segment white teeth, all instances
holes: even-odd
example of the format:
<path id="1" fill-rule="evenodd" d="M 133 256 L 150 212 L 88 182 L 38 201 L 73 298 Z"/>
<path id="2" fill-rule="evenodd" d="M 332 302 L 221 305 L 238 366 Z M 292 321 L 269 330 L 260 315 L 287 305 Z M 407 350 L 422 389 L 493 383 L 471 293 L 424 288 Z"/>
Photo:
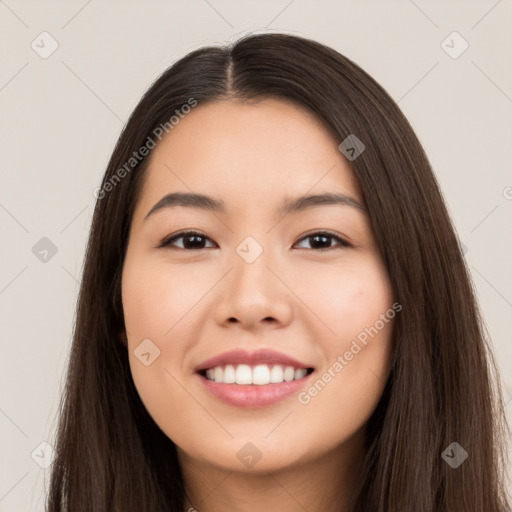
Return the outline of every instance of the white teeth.
<path id="1" fill-rule="evenodd" d="M 252 383 L 256 385 L 264 385 L 270 383 L 270 371 L 267 365 L 259 365 L 254 368 L 252 374 Z"/>
<path id="2" fill-rule="evenodd" d="M 283 367 L 279 365 L 275 365 L 270 372 L 270 382 L 273 383 L 279 383 L 283 382 Z"/>
<path id="3" fill-rule="evenodd" d="M 297 380 L 302 378 L 306 376 L 307 374 L 307 370 L 302 368 L 295 370 L 294 379 Z"/>
<path id="4" fill-rule="evenodd" d="M 233 365 L 227 365 L 224 369 L 223 382 L 227 384 L 232 384 L 236 382 L 236 374 L 235 369 Z"/>
<path id="5" fill-rule="evenodd" d="M 244 385 L 252 384 L 252 374 L 251 367 L 248 365 L 242 364 L 237 366 L 236 371 L 236 383 Z M 217 383 L 218 382 L 216 378 Z"/>
<path id="6" fill-rule="evenodd" d="M 284 380 L 287 382 L 294 380 L 295 373 L 295 369 L 293 367 L 289 366 L 287 366 L 284 371 Z"/>
<path id="7" fill-rule="evenodd" d="M 206 370 L 206 378 L 219 383 L 245 385 L 264 385 L 274 383 L 290 382 L 296 380 L 304 378 L 307 374 L 307 369 L 303 368 L 296 369 L 290 366 L 275 365 L 271 366 L 263 364 L 252 367 L 246 364 L 228 365 L 224 367 L 220 366 Z"/>

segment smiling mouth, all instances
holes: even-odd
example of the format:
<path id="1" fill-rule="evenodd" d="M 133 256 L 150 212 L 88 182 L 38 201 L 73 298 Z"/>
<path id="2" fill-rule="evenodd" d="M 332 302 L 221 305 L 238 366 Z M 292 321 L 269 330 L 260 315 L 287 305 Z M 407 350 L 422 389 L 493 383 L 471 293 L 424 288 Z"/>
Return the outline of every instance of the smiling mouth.
<path id="1" fill-rule="evenodd" d="M 298 380 L 305 378 L 313 372 L 314 368 L 297 368 L 288 365 L 272 364 L 271 365 L 265 364 L 251 365 L 245 364 L 231 365 L 229 364 L 201 370 L 198 373 L 205 379 L 221 384 L 252 385 L 257 385 L 262 386 L 270 384 L 276 384 Z"/>

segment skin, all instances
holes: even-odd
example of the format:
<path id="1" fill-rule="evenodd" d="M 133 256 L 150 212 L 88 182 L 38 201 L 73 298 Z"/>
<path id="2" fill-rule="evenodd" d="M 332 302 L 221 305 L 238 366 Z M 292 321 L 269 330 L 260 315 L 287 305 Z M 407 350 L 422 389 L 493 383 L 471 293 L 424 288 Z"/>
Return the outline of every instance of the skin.
<path id="1" fill-rule="evenodd" d="M 273 510 L 278 502 L 280 510 L 319 512 L 345 506 L 355 482 L 355 469 L 363 454 L 363 429 L 382 395 L 390 358 L 393 321 L 389 321 L 317 395 L 303 405 L 295 395 L 275 405 L 257 409 L 240 408 L 220 402 L 207 391 L 192 368 L 208 358 L 236 348 L 272 348 L 315 367 L 314 384 L 350 347 L 357 335 L 393 306 L 391 286 L 367 216 L 349 205 L 324 205 L 279 217 L 275 212 L 285 198 L 325 192 L 340 192 L 364 204 L 359 183 L 329 130 L 310 112 L 282 100 L 268 99 L 250 105 L 225 101 L 198 105 L 153 149 L 145 181 L 133 216 L 122 278 L 122 296 L 131 369 L 135 385 L 148 412 L 163 431 L 176 444 L 190 502 L 200 512 Z M 197 192 L 225 200 L 226 213 L 183 207 L 164 208 L 143 220 L 152 207 L 168 192 Z M 204 234 L 201 249 L 183 249 L 191 239 L 178 238 L 171 247 L 156 248 L 163 239 L 188 229 Z M 250 265 L 235 250 L 248 235 L 262 246 L 264 252 Z M 160 355 L 146 367 L 133 352 L 147 338 L 160 350 Z M 248 442 L 254 443 L 262 457 L 253 467 L 246 467 L 236 454 Z M 344 247 L 334 238 L 326 238 L 321 246 L 330 249 L 322 252 L 308 234 L 330 229 L 352 245 Z"/>

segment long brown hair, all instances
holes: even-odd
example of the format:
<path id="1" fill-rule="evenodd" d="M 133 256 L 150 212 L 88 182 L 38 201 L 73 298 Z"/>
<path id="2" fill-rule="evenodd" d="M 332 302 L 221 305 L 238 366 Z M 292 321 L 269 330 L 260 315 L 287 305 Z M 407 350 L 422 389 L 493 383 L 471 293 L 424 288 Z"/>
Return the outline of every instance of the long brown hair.
<path id="1" fill-rule="evenodd" d="M 360 182 L 376 238 L 397 300 L 404 308 L 396 318 L 391 368 L 384 393 L 367 426 L 367 446 L 358 490 L 354 489 L 351 512 L 504 512 L 507 508 L 504 474 L 506 423 L 498 375 L 460 247 L 427 156 L 410 125 L 394 101 L 377 82 L 351 60 L 320 43 L 297 36 L 271 33 L 246 36 L 231 45 L 206 47 L 192 52 L 167 69 L 142 97 L 121 134 L 108 165 L 97 200 L 85 258 L 66 383 L 62 399 L 47 505 L 48 512 L 66 511 L 125 512 L 183 511 L 184 488 L 175 445 L 156 425 L 141 402 L 131 377 L 126 346 L 119 342 L 119 334 L 124 328 L 120 283 L 129 227 L 149 157 L 128 168 L 125 164 L 171 116 L 192 98 L 199 103 L 228 100 L 249 101 L 272 97 L 290 100 L 312 111 L 323 121 L 340 143 L 353 134 L 365 144 L 365 151 L 349 163 Z M 446 461 L 445 450 L 455 442 L 467 452 L 469 458 L 456 469 Z"/>

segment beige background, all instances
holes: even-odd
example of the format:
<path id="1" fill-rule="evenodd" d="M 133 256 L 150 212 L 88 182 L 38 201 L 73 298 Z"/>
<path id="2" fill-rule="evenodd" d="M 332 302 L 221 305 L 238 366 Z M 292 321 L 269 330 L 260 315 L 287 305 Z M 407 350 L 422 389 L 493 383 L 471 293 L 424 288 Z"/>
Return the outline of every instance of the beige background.
<path id="1" fill-rule="evenodd" d="M 199 46 L 231 40 L 248 31 L 281 31 L 308 36 L 330 45 L 362 66 L 397 100 L 424 145 L 442 187 L 461 240 L 467 248 L 466 256 L 506 385 L 512 391 L 512 239 L 510 235 L 512 204 L 512 67 L 511 0 L 450 1 L 320 1 L 302 0 L 248 1 L 221 0 L 163 1 L 52 1 L 0 0 L 0 126 L 1 154 L 0 224 L 2 230 L 0 288 L 0 314 L 2 322 L 0 420 L 0 512 L 43 510 L 45 477 L 50 473 L 39 465 L 51 459 L 51 449 L 39 443 L 50 440 L 67 358 L 84 249 L 94 205 L 93 189 L 98 186 L 109 156 L 127 117 L 151 82 L 175 60 Z M 46 236 L 58 250 L 43 263 L 31 249 Z M 512 394 L 506 389 L 507 411 L 511 419 Z M 458 58 L 452 58 L 463 48 L 464 40 L 470 45 Z M 456 30 L 464 39 L 451 35 Z M 53 44 L 59 47 L 49 56 Z"/>

